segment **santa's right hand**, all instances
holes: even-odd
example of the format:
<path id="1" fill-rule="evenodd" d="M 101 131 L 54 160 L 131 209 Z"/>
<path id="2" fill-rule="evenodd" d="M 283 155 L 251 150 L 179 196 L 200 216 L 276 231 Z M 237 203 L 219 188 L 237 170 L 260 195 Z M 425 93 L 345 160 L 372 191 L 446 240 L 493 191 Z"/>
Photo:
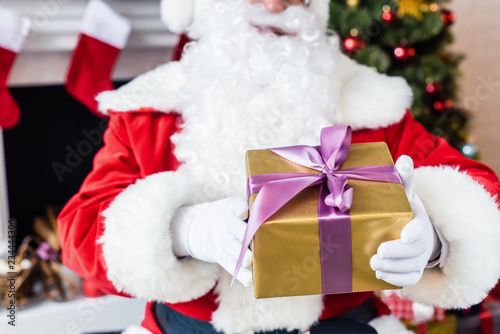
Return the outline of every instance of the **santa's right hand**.
<path id="1" fill-rule="evenodd" d="M 218 263 L 230 274 L 234 273 L 238 257 L 241 250 L 243 238 L 246 227 L 244 220 L 248 218 L 248 202 L 244 198 L 231 197 L 220 200 L 180 208 L 172 221 L 172 246 L 174 254 L 179 257 L 189 256 L 205 262 Z M 250 286 L 252 282 L 252 275 L 249 267 L 252 260 L 252 252 L 247 250 L 237 278 L 244 286 Z"/>

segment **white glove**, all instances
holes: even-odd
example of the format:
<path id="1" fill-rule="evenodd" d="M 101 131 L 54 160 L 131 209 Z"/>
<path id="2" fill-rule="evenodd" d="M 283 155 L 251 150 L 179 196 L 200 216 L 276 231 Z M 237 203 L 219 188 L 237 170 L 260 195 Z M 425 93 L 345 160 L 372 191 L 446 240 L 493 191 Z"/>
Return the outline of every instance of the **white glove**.
<path id="1" fill-rule="evenodd" d="M 400 176 L 407 196 L 414 214 L 413 220 L 406 224 L 402 230 L 400 239 L 382 243 L 379 247 L 376 254 L 372 257 L 370 263 L 371 267 L 376 273 L 376 277 L 396 286 L 411 286 L 417 283 L 420 279 L 426 267 L 431 256 L 441 251 L 433 248 L 440 247 L 440 243 L 436 242 L 436 236 L 434 230 L 424 206 L 420 199 L 413 191 L 413 177 L 414 171 L 412 158 L 405 156 L 401 156 L 397 161 L 395 165 Z"/>
<path id="2" fill-rule="evenodd" d="M 244 220 L 248 218 L 248 202 L 242 198 L 232 197 L 213 202 L 204 203 L 187 207 L 181 207 L 172 222 L 171 229 L 174 255 L 181 257 L 189 256 L 205 262 L 217 263 L 232 275 L 235 269 L 237 260 L 242 246 L 242 242 L 246 227 Z M 252 282 L 252 275 L 249 269 L 252 259 L 252 252 L 247 250 L 237 278 L 244 286 L 250 286 Z"/>

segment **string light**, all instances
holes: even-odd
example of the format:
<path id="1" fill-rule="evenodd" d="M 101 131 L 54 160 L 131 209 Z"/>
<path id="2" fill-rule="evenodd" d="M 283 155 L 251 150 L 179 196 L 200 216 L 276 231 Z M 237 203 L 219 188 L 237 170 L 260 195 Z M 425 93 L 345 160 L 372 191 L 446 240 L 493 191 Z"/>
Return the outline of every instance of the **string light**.
<path id="1" fill-rule="evenodd" d="M 354 50 L 357 46 L 357 43 L 355 39 L 353 38 L 348 38 L 344 41 L 344 45 L 346 49 L 346 50 L 350 51 Z"/>
<path id="2" fill-rule="evenodd" d="M 405 52 L 405 50 L 401 47 L 397 47 L 394 51 L 395 56 L 399 58 L 404 56 Z"/>
<path id="3" fill-rule="evenodd" d="M 346 2 L 349 7 L 357 7 L 359 4 L 359 0 L 347 0 L 347 2 Z"/>
<path id="4" fill-rule="evenodd" d="M 397 59 L 402 60 L 407 60 L 411 57 L 414 57 L 416 53 L 415 49 L 411 48 L 407 48 L 402 46 L 399 46 L 394 49 L 394 55 Z"/>

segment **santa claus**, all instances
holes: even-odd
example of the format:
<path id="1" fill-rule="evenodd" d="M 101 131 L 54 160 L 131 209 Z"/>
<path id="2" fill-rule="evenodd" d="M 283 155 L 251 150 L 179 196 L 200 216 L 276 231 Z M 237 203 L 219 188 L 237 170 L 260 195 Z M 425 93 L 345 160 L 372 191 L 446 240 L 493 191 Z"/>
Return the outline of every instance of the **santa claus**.
<path id="1" fill-rule="evenodd" d="M 254 299 L 251 284 L 251 251 L 247 250 L 234 287 L 229 286 L 242 243 L 247 211 L 244 155 L 246 150 L 295 145 L 318 145 L 321 128 L 339 123 L 353 127 L 353 143 L 385 141 L 392 154 L 414 212 L 414 219 L 403 228 L 400 239 L 381 244 L 370 264 L 378 278 L 403 287 L 402 293 L 414 301 L 447 308 L 464 308 L 481 301 L 500 277 L 500 216 L 498 196 L 500 184 L 494 173 L 484 165 L 465 158 L 443 140 L 427 133 L 408 111 L 412 101 L 411 89 L 402 78 L 389 77 L 357 64 L 340 53 L 336 36 L 326 30 L 329 0 L 163 0 L 162 15 L 170 29 L 177 32 L 187 31 L 192 41 L 186 45 L 180 61 L 171 62 L 141 76 L 117 90 L 103 93 L 97 97 L 101 112 L 111 115 L 104 148 L 95 156 L 94 169 L 59 216 L 59 227 L 64 263 L 105 292 L 148 299 L 146 318 L 138 332 L 167 333 L 385 333 L 405 333 L 404 326 L 387 316 L 370 293 Z"/>

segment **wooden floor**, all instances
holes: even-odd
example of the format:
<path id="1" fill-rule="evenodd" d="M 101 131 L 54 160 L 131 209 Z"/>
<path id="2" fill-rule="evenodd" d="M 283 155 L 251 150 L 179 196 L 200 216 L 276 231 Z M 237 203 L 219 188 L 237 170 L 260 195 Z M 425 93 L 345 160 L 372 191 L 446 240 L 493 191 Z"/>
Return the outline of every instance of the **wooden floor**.
<path id="1" fill-rule="evenodd" d="M 471 1 L 467 0 L 454 0 L 448 5 L 457 15 L 457 20 L 453 27 L 453 32 L 455 36 L 455 42 L 452 48 L 466 54 L 467 58 L 461 65 L 463 75 L 460 80 L 460 103 L 473 112 L 470 131 L 479 146 L 481 154 L 481 160 L 488 164 L 500 175 L 500 1 L 494 0 Z"/>

